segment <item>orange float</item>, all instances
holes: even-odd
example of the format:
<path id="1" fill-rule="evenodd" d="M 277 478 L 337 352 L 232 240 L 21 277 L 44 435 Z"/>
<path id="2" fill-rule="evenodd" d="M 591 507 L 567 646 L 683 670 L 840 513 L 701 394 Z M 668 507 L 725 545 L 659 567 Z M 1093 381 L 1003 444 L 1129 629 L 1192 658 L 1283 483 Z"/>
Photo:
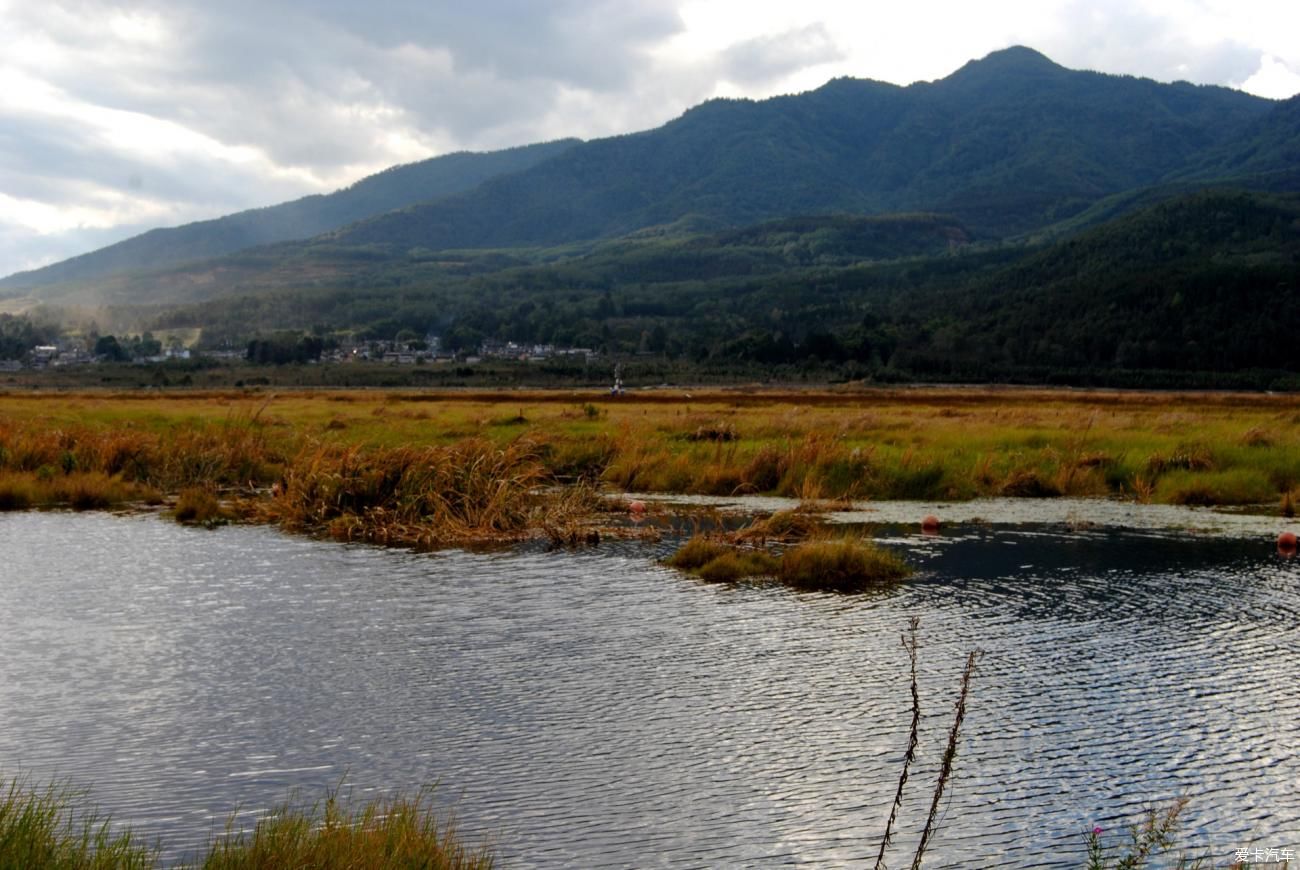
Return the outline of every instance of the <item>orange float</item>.
<path id="1" fill-rule="evenodd" d="M 1289 531 L 1284 531 L 1278 536 L 1277 543 L 1277 549 L 1280 554 L 1287 557 L 1292 557 L 1296 555 L 1298 543 L 1296 534 Z"/>
<path id="2" fill-rule="evenodd" d="M 926 515 L 921 522 L 921 528 L 923 533 L 928 534 L 937 534 L 940 526 L 939 519 L 934 515 Z"/>

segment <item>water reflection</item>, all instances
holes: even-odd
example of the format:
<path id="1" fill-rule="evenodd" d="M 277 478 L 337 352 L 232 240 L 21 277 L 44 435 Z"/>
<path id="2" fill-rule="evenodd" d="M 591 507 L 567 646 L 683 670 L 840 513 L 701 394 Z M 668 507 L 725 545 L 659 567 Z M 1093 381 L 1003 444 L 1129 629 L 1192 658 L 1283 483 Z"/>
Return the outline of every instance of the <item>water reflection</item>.
<path id="1" fill-rule="evenodd" d="M 623 544 L 578 553 L 414 554 L 318 543 L 258 529 L 190 530 L 147 517 L 19 513 L 0 517 L 0 770 L 74 777 L 116 814 L 164 837 L 172 853 L 199 845 L 236 807 L 252 815 L 299 788 L 312 799 L 345 775 L 358 793 L 438 782 L 468 829 L 494 839 L 507 867 L 852 865 L 874 855 L 904 745 L 909 702 L 899 634 L 911 613 L 922 615 L 923 743 L 892 863 L 899 864 L 923 821 L 965 650 L 984 647 L 950 800 L 928 866 L 1079 866 L 1082 829 L 1114 826 L 1153 800 L 1188 794 L 1188 840 L 1224 857 L 1248 845 L 1300 846 L 1297 663 L 1299 570 L 1256 539 L 951 525 L 937 538 L 896 532 L 888 540 L 922 568 L 914 582 L 874 596 L 840 597 L 752 585 L 710 586 L 654 565 L 672 545 Z"/>

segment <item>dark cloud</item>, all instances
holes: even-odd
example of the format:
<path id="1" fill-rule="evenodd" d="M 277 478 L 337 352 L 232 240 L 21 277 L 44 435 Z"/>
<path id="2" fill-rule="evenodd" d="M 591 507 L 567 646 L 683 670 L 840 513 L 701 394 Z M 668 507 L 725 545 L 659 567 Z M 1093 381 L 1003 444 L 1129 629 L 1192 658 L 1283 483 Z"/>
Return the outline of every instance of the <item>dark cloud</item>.
<path id="1" fill-rule="evenodd" d="M 98 191 L 101 200 L 115 193 L 149 197 L 161 209 L 173 204 L 178 213 L 194 213 L 216 209 L 240 209 L 256 202 L 247 192 L 260 189 L 261 196 L 290 197 L 306 192 L 307 185 L 267 177 L 263 167 L 241 165 L 193 151 L 158 156 L 107 147 L 88 133 L 83 123 L 71 117 L 52 117 L 0 112 L 0 190 L 12 197 L 62 206 L 92 205 L 86 201 L 88 191 Z"/>

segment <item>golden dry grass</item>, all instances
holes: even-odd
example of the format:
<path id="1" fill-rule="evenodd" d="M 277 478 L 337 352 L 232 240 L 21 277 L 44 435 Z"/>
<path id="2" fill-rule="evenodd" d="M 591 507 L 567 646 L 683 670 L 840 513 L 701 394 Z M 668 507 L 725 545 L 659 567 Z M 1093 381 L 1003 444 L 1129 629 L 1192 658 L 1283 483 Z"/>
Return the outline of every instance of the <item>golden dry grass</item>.
<path id="1" fill-rule="evenodd" d="M 192 486 L 264 503 L 249 514 L 349 537 L 430 541 L 482 534 L 510 537 L 524 524 L 538 525 L 536 487 L 587 481 L 626 490 L 720 494 L 765 493 L 809 500 L 1107 496 L 1176 503 L 1279 504 L 1300 485 L 1300 397 L 1247 394 L 1137 393 L 999 389 L 927 389 L 775 391 L 730 389 L 702 392 L 665 389 L 613 398 L 580 391 L 386 392 L 35 393 L 0 394 L 0 507 L 41 506 L 55 495 L 33 483 L 88 473 L 167 495 Z M 415 528 L 428 515 L 449 523 L 446 536 Z M 452 471 L 458 463 L 475 469 L 467 478 Z M 111 498 L 134 499 L 140 494 L 120 489 Z M 285 484 L 275 500 L 265 496 L 276 483 Z"/>

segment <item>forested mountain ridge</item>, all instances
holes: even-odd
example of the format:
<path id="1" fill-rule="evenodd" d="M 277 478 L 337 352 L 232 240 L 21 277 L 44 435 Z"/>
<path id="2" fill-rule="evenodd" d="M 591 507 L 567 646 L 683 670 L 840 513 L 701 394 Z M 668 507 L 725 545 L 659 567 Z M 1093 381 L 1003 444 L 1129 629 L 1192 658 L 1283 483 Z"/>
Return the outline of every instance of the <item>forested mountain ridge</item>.
<path id="1" fill-rule="evenodd" d="M 985 237 L 1022 232 L 1068 217 L 1107 195 L 1156 183 L 1185 171 L 1230 144 L 1275 105 L 1270 101 L 1222 88 L 1175 84 L 1064 69 L 1031 49 L 1011 48 L 970 63 L 943 80 L 903 87 L 867 80 L 837 79 L 809 93 L 763 100 L 712 100 L 656 130 L 589 142 L 516 175 L 491 180 L 471 192 L 367 220 L 332 234 L 335 241 L 432 249 L 560 244 L 568 241 L 615 236 L 696 214 L 728 226 L 793 215 L 842 211 L 875 213 L 924 210 L 951 214 Z"/>
<path id="2" fill-rule="evenodd" d="M 129 270 L 151 270 L 189 261 L 210 258 L 261 245 L 312 237 L 373 215 L 467 190 L 494 176 L 525 169 L 576 144 L 578 140 L 570 139 L 485 153 L 459 152 L 390 168 L 333 193 L 307 196 L 290 202 L 172 228 L 155 229 L 104 248 L 38 269 L 19 273 L 0 279 L 0 290 L 20 290 L 71 281 L 91 281 Z"/>
<path id="3" fill-rule="evenodd" d="M 760 101 L 710 100 L 656 130 L 565 146 L 517 171 L 487 177 L 475 187 L 380 214 L 304 241 L 287 241 L 186 263 L 35 288 L 46 303 L 128 306 L 141 328 L 199 330 L 207 347 L 230 347 L 281 329 L 343 344 L 437 334 L 444 349 L 474 356 L 482 342 L 529 342 L 784 376 L 833 371 L 845 377 L 1177 385 L 1292 385 L 1300 383 L 1300 359 L 1291 350 L 1300 327 L 1300 98 L 1276 102 L 1225 89 L 1068 70 L 1019 47 L 973 61 L 943 80 L 906 86 L 840 78 L 808 93 Z"/>
<path id="4" fill-rule="evenodd" d="M 148 271 L 329 229 L 310 243 L 289 244 L 254 257 L 281 274 L 325 251 L 364 246 L 379 256 L 470 248 L 548 247 L 617 237 L 657 227 L 740 227 L 762 221 L 814 214 L 924 212 L 949 214 L 979 240 L 1092 223 L 1089 208 L 1107 218 L 1143 201 L 1143 191 L 1164 183 L 1176 194 L 1222 178 L 1247 177 L 1255 187 L 1287 189 L 1300 180 L 1292 158 L 1300 148 L 1297 100 L 1281 104 L 1232 90 L 1065 69 L 1033 50 L 1017 46 L 969 63 L 944 79 L 902 87 L 868 80 L 838 79 L 807 93 L 762 100 L 711 100 L 654 130 L 582 143 L 566 141 L 483 155 L 453 155 L 383 172 L 344 191 L 170 230 L 154 231 L 114 246 L 0 282 L 0 287 L 42 298 L 166 302 L 166 287 L 147 277 L 148 293 L 114 272 Z M 203 265 L 207 271 L 246 270 L 250 257 Z M 253 275 L 243 286 L 267 285 Z M 174 285 L 196 293 L 194 281 Z"/>

